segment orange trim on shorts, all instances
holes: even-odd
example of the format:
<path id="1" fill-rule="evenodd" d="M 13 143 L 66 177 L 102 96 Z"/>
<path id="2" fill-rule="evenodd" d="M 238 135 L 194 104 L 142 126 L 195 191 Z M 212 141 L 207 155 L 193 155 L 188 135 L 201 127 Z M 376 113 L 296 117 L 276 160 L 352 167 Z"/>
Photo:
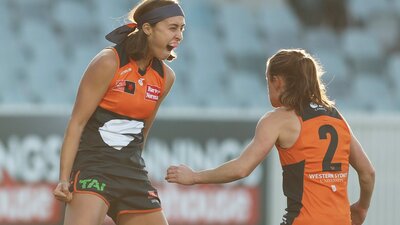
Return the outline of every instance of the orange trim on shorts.
<path id="1" fill-rule="evenodd" d="M 161 207 L 159 208 L 144 210 L 123 210 L 118 213 L 117 217 L 117 221 L 118 221 L 118 217 L 121 215 L 126 214 L 132 214 L 147 213 L 155 212 L 163 210 L 162 209 Z"/>
<path id="2" fill-rule="evenodd" d="M 75 176 L 74 181 L 74 185 L 73 189 L 75 189 L 72 191 L 78 194 L 88 194 L 96 196 L 102 199 L 108 207 L 110 207 L 110 203 L 101 195 L 95 192 L 89 191 L 85 191 L 77 190 L 76 186 L 79 174 L 80 174 L 80 171 L 78 171 Z"/>

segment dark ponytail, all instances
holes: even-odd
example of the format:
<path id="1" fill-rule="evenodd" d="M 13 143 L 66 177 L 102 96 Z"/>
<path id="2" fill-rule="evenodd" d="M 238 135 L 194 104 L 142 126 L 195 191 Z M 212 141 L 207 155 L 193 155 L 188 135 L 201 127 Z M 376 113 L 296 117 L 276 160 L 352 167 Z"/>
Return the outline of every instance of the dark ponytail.
<path id="1" fill-rule="evenodd" d="M 302 49 L 284 49 L 279 51 L 268 60 L 267 64 L 268 72 L 267 70 L 268 76 L 282 76 L 285 81 L 285 89 L 279 98 L 282 105 L 291 109 L 295 110 L 297 114 L 301 114 L 304 110 L 304 107 L 312 102 L 324 106 L 328 109 L 332 109 L 334 103 L 327 97 L 325 87 L 321 81 L 320 77 L 323 75 L 323 71 L 320 65 L 312 56 Z"/>

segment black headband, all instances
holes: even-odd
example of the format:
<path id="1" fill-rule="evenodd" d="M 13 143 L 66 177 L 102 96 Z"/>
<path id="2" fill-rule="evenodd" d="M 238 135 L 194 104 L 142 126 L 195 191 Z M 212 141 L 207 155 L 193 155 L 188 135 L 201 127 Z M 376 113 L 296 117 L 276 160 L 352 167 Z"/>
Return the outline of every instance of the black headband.
<path id="1" fill-rule="evenodd" d="M 178 4 L 171 4 L 156 8 L 144 14 L 139 18 L 138 17 L 137 25 L 138 23 L 138 28 L 141 29 L 144 23 L 154 24 L 163 20 L 170 17 L 179 16 L 184 16 L 183 10 L 181 8 Z"/>
<path id="2" fill-rule="evenodd" d="M 139 18 L 138 19 L 137 24 L 133 23 L 126 24 L 115 29 L 104 37 L 109 41 L 118 44 L 125 40 L 129 34 L 133 32 L 136 28 L 141 29 L 144 23 L 154 24 L 163 20 L 170 17 L 179 16 L 184 16 L 183 10 L 181 8 L 178 4 L 171 4 L 160 7 L 156 8 L 146 13 Z"/>
<path id="3" fill-rule="evenodd" d="M 138 26 L 134 23 L 128 23 L 130 24 L 126 24 L 115 29 L 104 37 L 111 42 L 117 44 L 119 44 L 125 40 L 131 32 L 132 33 L 137 27 Z"/>

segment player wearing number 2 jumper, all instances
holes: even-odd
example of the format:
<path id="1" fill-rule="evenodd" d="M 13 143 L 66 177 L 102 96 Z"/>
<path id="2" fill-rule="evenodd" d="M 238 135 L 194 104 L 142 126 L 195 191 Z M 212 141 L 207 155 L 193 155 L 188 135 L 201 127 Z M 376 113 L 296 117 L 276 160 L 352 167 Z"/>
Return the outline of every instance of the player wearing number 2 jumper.
<path id="1" fill-rule="evenodd" d="M 299 49 L 288 49 L 279 51 L 268 60 L 266 74 L 270 102 L 275 109 L 265 114 L 259 121 L 257 125 L 254 138 L 244 150 L 240 156 L 215 168 L 201 171 L 195 171 L 184 165 L 168 167 L 166 181 L 188 185 L 204 183 L 226 183 L 248 176 L 254 169 L 269 153 L 274 145 L 277 147 L 283 171 L 283 191 L 287 199 L 287 212 L 283 217 L 282 225 L 358 225 L 364 222 L 373 191 L 375 172 L 371 163 L 343 117 L 326 95 L 324 86 L 321 81 L 322 69 L 313 57 L 303 50 Z M 350 206 L 347 193 L 347 185 L 349 164 L 357 171 L 360 185 L 360 197 L 358 201 Z"/>

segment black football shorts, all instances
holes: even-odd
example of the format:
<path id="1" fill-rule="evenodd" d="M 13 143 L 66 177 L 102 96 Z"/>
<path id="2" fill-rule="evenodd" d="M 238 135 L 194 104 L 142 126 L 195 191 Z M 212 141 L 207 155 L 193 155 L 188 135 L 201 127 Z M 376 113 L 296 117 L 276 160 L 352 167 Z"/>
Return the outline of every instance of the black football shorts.
<path id="1" fill-rule="evenodd" d="M 109 208 L 107 214 L 116 222 L 119 215 L 129 213 L 141 213 L 152 212 L 161 210 L 161 203 L 156 190 L 151 184 L 148 178 L 147 172 L 144 167 L 144 162 L 137 163 L 138 153 L 130 151 L 106 150 L 88 150 L 84 151 L 78 151 L 71 175 L 71 183 L 70 188 L 73 193 L 84 193 L 96 195 L 105 201 Z"/>

